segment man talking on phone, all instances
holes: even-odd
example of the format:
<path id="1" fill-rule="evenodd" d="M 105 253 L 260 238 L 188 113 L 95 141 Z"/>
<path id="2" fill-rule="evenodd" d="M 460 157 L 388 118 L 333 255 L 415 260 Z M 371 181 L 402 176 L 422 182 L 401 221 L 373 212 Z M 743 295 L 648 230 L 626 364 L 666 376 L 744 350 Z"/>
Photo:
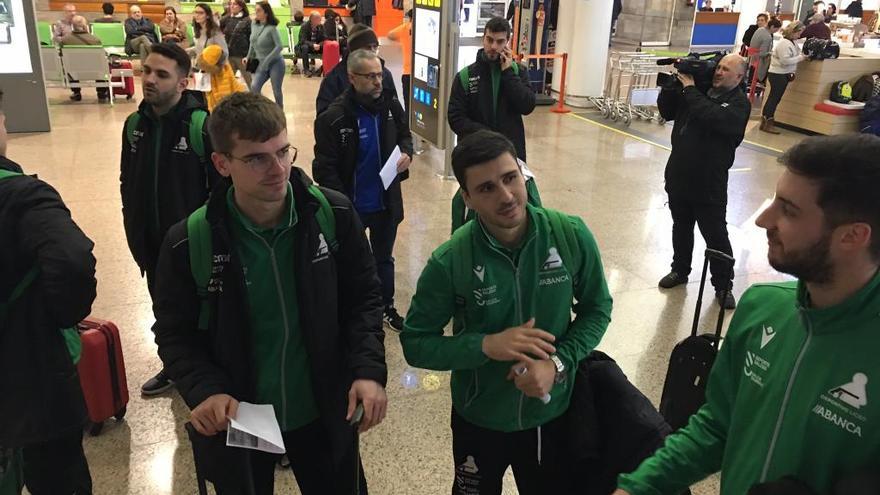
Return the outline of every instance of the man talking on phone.
<path id="1" fill-rule="evenodd" d="M 453 81 L 448 110 L 448 123 L 460 140 L 481 129 L 489 129 L 500 133 L 512 141 L 519 159 L 526 161 L 525 133 L 522 117 L 531 113 L 535 106 L 535 95 L 529 85 L 527 68 L 514 61 L 510 46 L 511 28 L 509 23 L 501 17 L 494 17 L 486 23 L 482 40 L 483 48 L 479 51 L 475 62 L 462 70 Z"/>

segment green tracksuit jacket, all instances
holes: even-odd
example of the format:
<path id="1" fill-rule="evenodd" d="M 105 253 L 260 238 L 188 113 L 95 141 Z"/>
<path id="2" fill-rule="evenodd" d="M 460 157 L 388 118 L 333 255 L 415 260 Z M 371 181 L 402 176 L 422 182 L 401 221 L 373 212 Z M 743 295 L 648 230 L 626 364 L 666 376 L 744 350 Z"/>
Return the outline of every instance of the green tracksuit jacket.
<path id="1" fill-rule="evenodd" d="M 880 464 L 880 277 L 876 274 L 871 282 L 852 297 L 836 306 L 822 309 L 810 308 L 805 286 L 794 283 L 756 284 L 743 295 L 707 384 L 707 402 L 681 431 L 667 438 L 665 446 L 632 473 L 620 477 L 619 486 L 632 494 L 679 494 L 683 488 L 721 469 L 721 495 L 744 495 L 754 484 L 793 475 L 821 493 L 828 493 L 836 480 L 856 470 Z"/>
<path id="2" fill-rule="evenodd" d="M 520 248 L 512 253 L 487 234 L 480 223 L 471 223 L 471 234 L 463 239 L 472 242 L 473 264 L 473 297 L 467 298 L 466 304 L 478 304 L 479 318 L 469 317 L 467 325 L 460 310 L 462 301 L 457 299 L 453 279 L 452 259 L 454 239 L 446 242 L 433 253 L 421 275 L 400 337 L 406 359 L 413 366 L 437 370 L 453 370 L 451 384 L 453 405 L 458 414 L 477 426 L 503 432 L 520 431 L 540 426 L 564 413 L 568 406 L 576 367 L 598 344 L 610 321 L 612 303 L 595 239 L 579 218 L 569 216 L 578 244 L 570 247 L 581 251 L 579 266 L 571 267 L 572 260 L 561 260 L 544 210 L 528 205 L 529 228 Z M 556 335 L 557 354 L 565 364 L 568 376 L 565 382 L 554 385 L 550 403 L 545 405 L 538 399 L 526 397 L 506 377 L 513 363 L 492 361 L 482 353 L 482 341 L 486 334 L 496 333 L 528 321 L 531 317 L 536 317 L 536 327 Z M 454 335 L 444 336 L 443 327 L 455 316 Z M 576 316 L 572 322 L 572 310 Z"/>

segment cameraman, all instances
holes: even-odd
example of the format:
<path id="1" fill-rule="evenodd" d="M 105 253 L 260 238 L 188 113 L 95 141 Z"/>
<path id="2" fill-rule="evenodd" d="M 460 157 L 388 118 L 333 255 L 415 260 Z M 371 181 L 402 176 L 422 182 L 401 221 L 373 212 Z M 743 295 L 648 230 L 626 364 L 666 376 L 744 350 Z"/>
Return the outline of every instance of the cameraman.
<path id="1" fill-rule="evenodd" d="M 671 272 L 659 281 L 660 288 L 670 288 L 686 283 L 690 272 L 694 238 L 694 223 L 698 224 L 708 247 L 732 255 L 726 224 L 728 169 L 733 165 L 736 149 L 743 139 L 751 108 L 748 100 L 740 86 L 747 68 L 747 61 L 738 55 L 731 54 L 722 58 L 715 70 L 709 87 L 708 80 L 697 88 L 694 76 L 680 72 L 662 90 L 658 98 L 658 105 L 661 116 L 667 120 L 674 120 L 672 135 L 672 149 L 665 172 L 665 180 L 673 222 L 673 245 L 674 253 Z M 717 301 L 727 309 L 735 308 L 735 299 L 727 289 L 732 289 L 733 267 L 712 259 L 711 266 L 711 282 L 715 289 Z"/>

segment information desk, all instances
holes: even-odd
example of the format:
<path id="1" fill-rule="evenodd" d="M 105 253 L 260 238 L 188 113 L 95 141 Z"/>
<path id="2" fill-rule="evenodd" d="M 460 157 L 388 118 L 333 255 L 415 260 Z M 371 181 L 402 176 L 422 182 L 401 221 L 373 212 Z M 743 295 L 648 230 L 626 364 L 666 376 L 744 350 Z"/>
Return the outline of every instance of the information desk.
<path id="1" fill-rule="evenodd" d="M 709 47 L 732 47 L 736 45 L 738 41 L 736 37 L 740 14 L 736 12 L 696 12 L 691 42 L 692 47 L 706 46 Z"/>
<path id="2" fill-rule="evenodd" d="M 847 48 L 841 47 L 841 58 L 821 61 L 804 61 L 798 64 L 795 80 L 789 84 L 775 114 L 775 120 L 779 123 L 821 134 L 830 135 L 858 132 L 858 115 L 836 115 L 815 110 L 815 105 L 829 98 L 831 87 L 834 82 L 843 80 L 853 83 L 861 76 L 880 70 L 880 50 L 871 50 Z"/>

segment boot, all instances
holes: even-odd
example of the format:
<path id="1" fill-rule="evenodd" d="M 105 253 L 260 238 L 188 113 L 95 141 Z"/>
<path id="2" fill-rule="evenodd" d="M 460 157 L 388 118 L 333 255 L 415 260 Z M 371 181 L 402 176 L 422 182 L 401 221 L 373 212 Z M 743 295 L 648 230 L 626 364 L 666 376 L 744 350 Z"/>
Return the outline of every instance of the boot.
<path id="1" fill-rule="evenodd" d="M 780 134 L 780 131 L 776 130 L 774 126 L 774 119 L 772 118 L 762 117 L 762 122 L 760 130 L 771 134 L 778 135 Z"/>

